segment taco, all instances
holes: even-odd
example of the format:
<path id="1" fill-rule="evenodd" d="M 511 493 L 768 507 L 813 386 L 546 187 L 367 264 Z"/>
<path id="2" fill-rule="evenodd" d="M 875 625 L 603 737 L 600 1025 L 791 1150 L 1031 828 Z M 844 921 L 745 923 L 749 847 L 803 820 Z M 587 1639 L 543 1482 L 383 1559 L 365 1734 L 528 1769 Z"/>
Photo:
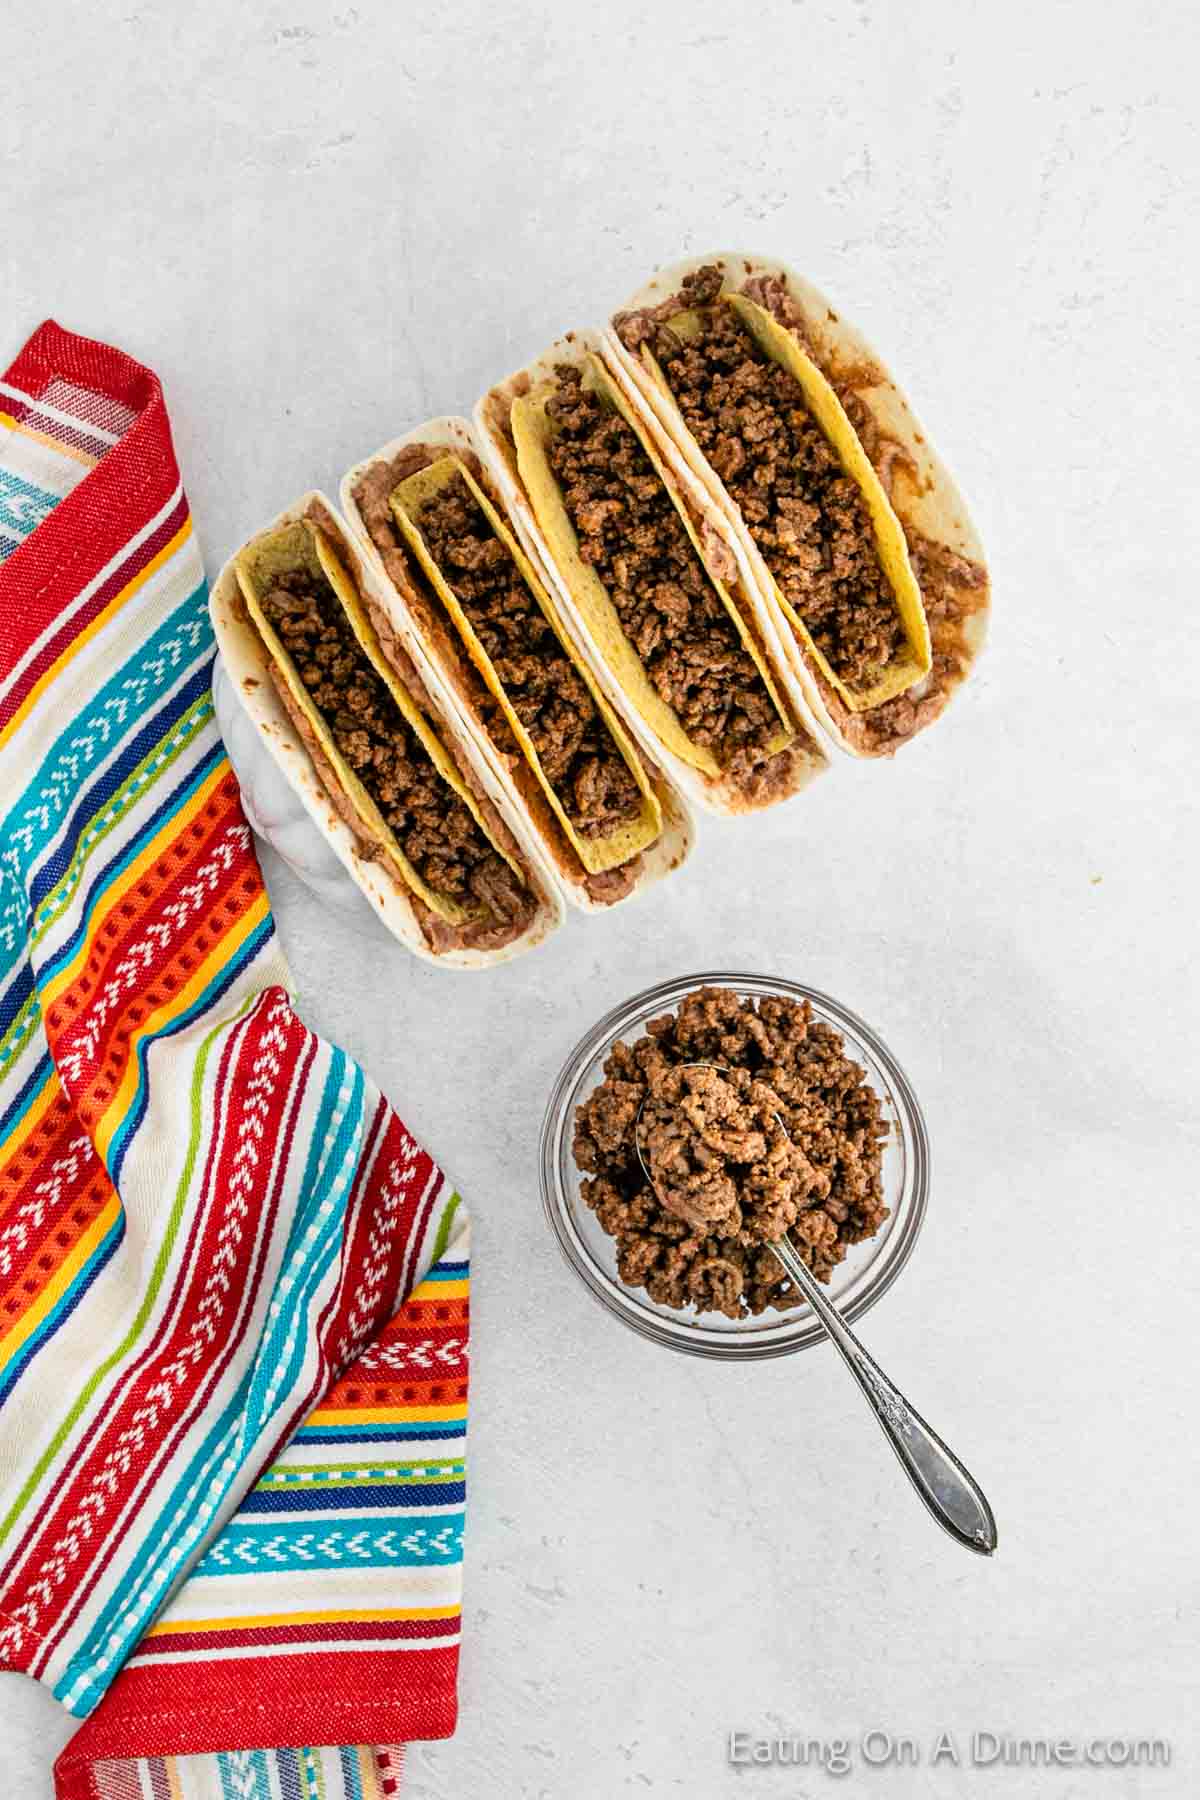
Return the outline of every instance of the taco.
<path id="1" fill-rule="evenodd" d="M 961 498 L 889 374 L 865 344 L 813 287 L 783 265 L 748 256 L 730 254 L 688 260 L 658 275 L 615 316 L 605 341 L 626 384 L 732 521 L 791 666 L 795 688 L 836 743 L 858 755 L 889 754 L 937 717 L 968 671 L 983 642 L 990 594 L 981 548 Z"/>
<path id="2" fill-rule="evenodd" d="M 795 792 L 827 765 L 816 740 L 787 698 L 773 659 L 778 653 L 762 630 L 759 603 L 725 517 L 691 478 L 668 465 L 638 407 L 630 401 L 600 353 L 600 338 L 580 332 L 561 340 L 533 364 L 492 389 L 477 407 L 476 424 L 514 520 L 547 573 L 582 642 L 590 648 L 592 669 L 688 795 L 715 812 L 741 812 L 772 804 Z"/>
<path id="3" fill-rule="evenodd" d="M 641 758 L 626 728 L 584 662 L 542 575 L 515 536 L 466 420 L 433 420 L 349 472 L 341 486 L 347 512 L 387 582 L 378 589 L 393 628 L 421 660 L 424 675 L 449 696 L 497 772 L 519 799 L 569 897 L 586 910 L 614 904 L 678 865 L 690 849 L 693 833 L 685 806 L 659 768 Z"/>
<path id="4" fill-rule="evenodd" d="M 221 651 L 243 704 L 345 864 L 396 935 L 419 954 L 459 967 L 479 967 L 531 948 L 561 921 L 562 910 L 545 868 L 514 828 L 495 785 L 453 721 L 440 714 L 411 662 L 384 654 L 359 560 L 339 520 L 320 495 L 311 493 L 232 557 L 214 591 L 212 610 Z"/>

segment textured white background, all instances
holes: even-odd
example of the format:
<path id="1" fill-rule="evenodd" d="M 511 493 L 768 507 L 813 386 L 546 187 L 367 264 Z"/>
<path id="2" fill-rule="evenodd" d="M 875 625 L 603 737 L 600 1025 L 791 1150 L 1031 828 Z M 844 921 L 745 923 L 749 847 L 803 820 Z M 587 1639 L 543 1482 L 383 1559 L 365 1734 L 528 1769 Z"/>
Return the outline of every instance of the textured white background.
<path id="1" fill-rule="evenodd" d="M 563 328 L 598 319 L 659 261 L 712 246 L 756 247 L 790 258 L 830 292 L 892 362 L 973 501 L 993 560 L 997 614 L 985 664 L 946 720 L 889 767 L 841 767 L 806 798 L 755 824 L 708 828 L 689 870 L 630 911 L 570 926 L 536 958 L 478 978 L 437 973 L 326 915 L 268 858 L 268 876 L 311 1022 L 362 1056 L 459 1181 L 477 1216 L 477 1299 L 462 1725 L 454 1742 L 413 1751 L 406 1793 L 424 1800 L 614 1800 L 618 1795 L 944 1797 L 1184 1796 L 1197 1780 L 1197 1284 L 1195 967 L 1198 450 L 1196 13 L 1189 0 L 1150 4 L 757 4 L 741 25 L 729 0 L 573 5 L 318 3 L 19 8 L 4 0 L 2 337 L 11 352 L 44 314 L 124 345 L 163 374 L 185 477 L 210 567 L 285 501 L 429 413 L 458 408 Z M 909 1069 L 930 1118 L 936 1177 L 925 1237 L 904 1279 L 864 1324 L 864 1336 L 985 1481 L 1002 1526 L 995 1562 L 973 1561 L 930 1525 L 830 1353 L 737 1370 L 671 1357 L 622 1332 L 577 1289 L 546 1233 L 535 1190 L 534 1142 L 547 1087 L 577 1033 L 603 1009 L 656 977 L 722 963 L 783 972 L 831 990 L 875 1023 Z M 1165 1733 L 1176 1751 L 1169 1774 L 856 1770 L 847 1778 L 726 1767 L 727 1729 L 855 1735 L 873 1726 L 908 1732 Z M 42 1795 L 67 1722 L 30 1683 L 0 1682 L 4 1795 Z"/>

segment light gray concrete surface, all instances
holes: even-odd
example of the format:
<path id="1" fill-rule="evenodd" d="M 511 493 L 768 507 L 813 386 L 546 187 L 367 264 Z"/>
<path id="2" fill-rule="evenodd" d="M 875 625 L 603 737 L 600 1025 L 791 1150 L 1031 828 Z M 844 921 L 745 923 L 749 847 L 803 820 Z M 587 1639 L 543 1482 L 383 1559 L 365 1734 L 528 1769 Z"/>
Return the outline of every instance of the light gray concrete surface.
<path id="1" fill-rule="evenodd" d="M 978 677 L 940 725 L 889 767 L 846 767 L 774 817 L 704 832 L 691 868 L 631 911 L 570 925 L 537 957 L 474 979 L 435 972 L 325 913 L 268 857 L 267 872 L 310 1021 L 363 1057 L 462 1185 L 476 1215 L 477 1300 L 462 1722 L 453 1742 L 413 1750 L 405 1792 L 423 1800 L 610 1800 L 619 1795 L 960 1797 L 1184 1796 L 1197 1782 L 1197 1205 L 1196 900 L 1198 451 L 1196 12 L 1189 4 L 797 4 L 611 0 L 607 6 L 318 4 L 18 8 L 6 0 L 1 322 L 11 351 L 43 315 L 119 342 L 162 372 L 198 529 L 211 566 L 287 499 L 428 414 L 457 408 L 563 328 L 598 319 L 658 262 L 715 244 L 785 255 L 831 293 L 889 357 L 974 503 L 995 568 L 995 635 Z M 533 1148 L 547 1086 L 581 1027 L 652 978 L 717 963 L 780 971 L 829 989 L 874 1022 L 909 1069 L 929 1116 L 936 1173 L 928 1226 L 910 1269 L 864 1325 L 864 1336 L 985 1481 L 1001 1522 L 1001 1554 L 978 1563 L 935 1532 L 828 1352 L 743 1370 L 695 1365 L 627 1336 L 578 1291 L 547 1235 L 536 1195 Z M 931 1742 L 945 1728 L 967 1759 L 973 1730 L 1072 1738 L 1163 1734 L 1175 1758 L 1168 1772 L 929 1767 Z M 732 1769 L 725 1760 L 729 1730 L 857 1739 L 872 1727 L 915 1737 L 922 1768 Z M 32 1684 L 0 1682 L 0 1761 L 5 1795 L 41 1795 L 68 1724 Z"/>

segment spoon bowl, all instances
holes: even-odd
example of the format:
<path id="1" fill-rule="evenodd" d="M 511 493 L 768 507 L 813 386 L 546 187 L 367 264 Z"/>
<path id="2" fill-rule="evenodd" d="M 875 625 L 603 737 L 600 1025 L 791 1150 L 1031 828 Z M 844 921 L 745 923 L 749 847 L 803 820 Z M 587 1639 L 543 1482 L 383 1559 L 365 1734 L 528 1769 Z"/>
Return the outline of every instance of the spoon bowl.
<path id="1" fill-rule="evenodd" d="M 803 1294 L 861 1390 L 916 1492 L 936 1522 L 960 1544 L 976 1553 L 990 1555 L 997 1547 L 998 1533 L 994 1514 L 981 1487 L 956 1455 L 905 1398 L 850 1329 L 822 1288 L 789 1235 L 765 1242 L 797 1290 Z M 666 1210 L 670 1209 L 655 1181 L 641 1146 L 641 1121 L 650 1096 L 647 1091 L 634 1122 L 634 1142 L 639 1163 L 648 1184 Z M 722 1075 L 732 1072 L 725 1066 L 705 1061 L 676 1064 L 676 1069 L 709 1068 Z M 780 1112 L 773 1114 L 785 1136 L 792 1141 Z"/>

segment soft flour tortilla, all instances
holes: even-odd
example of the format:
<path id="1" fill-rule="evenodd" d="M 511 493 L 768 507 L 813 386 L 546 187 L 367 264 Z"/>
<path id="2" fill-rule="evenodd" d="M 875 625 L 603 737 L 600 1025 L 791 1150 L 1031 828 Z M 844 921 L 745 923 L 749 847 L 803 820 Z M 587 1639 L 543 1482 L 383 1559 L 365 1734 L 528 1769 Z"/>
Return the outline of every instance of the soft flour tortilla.
<path id="1" fill-rule="evenodd" d="M 673 449 L 657 440 L 636 395 L 630 395 L 610 361 L 599 333 L 572 332 L 486 394 L 476 409 L 476 422 L 490 465 L 517 528 L 555 586 L 580 642 L 590 651 L 590 665 L 654 754 L 664 757 L 676 781 L 692 799 L 714 813 L 729 815 L 773 804 L 800 790 L 828 765 L 807 712 L 787 699 L 772 627 L 762 628 L 762 603 L 726 519 Z M 581 368 L 583 387 L 596 393 L 632 427 L 682 519 L 708 577 L 756 665 L 779 718 L 770 760 L 747 781 L 722 771 L 709 747 L 692 742 L 673 708 L 658 694 L 636 649 L 624 633 L 615 605 L 599 576 L 580 556 L 576 534 L 545 452 L 555 429 L 546 407 L 558 387 L 557 369 L 565 364 Z"/>
<path id="2" fill-rule="evenodd" d="M 890 581 L 907 642 L 906 656 L 873 690 L 852 692 L 835 675 L 778 589 L 735 504 L 688 431 L 649 350 L 632 354 L 610 327 L 605 348 L 659 433 L 670 439 L 735 527 L 789 662 L 793 685 L 836 744 L 857 755 L 888 754 L 938 716 L 969 670 L 984 640 L 990 592 L 981 546 L 960 495 L 894 381 L 868 345 L 813 286 L 782 263 L 741 253 L 716 253 L 687 259 L 657 274 L 614 315 L 613 327 L 626 315 L 651 311 L 685 336 L 695 323 L 681 292 L 684 277 L 715 264 L 725 279 L 717 304 L 731 304 L 768 355 L 794 373 L 822 430 L 869 502 L 882 566 Z"/>
<path id="3" fill-rule="evenodd" d="M 562 906 L 541 864 L 531 859 L 475 769 L 455 760 L 426 715 L 392 670 L 384 670 L 356 585 L 360 565 L 342 525 L 324 497 L 314 491 L 289 508 L 230 559 L 214 587 L 210 610 L 223 660 L 242 705 L 277 763 L 352 877 L 378 911 L 387 927 L 415 953 L 442 966 L 477 969 L 530 950 L 562 921 Z M 469 806 L 487 836 L 529 891 L 536 907 L 526 927 L 502 943 L 487 940 L 505 936 L 505 925 L 483 909 L 467 908 L 430 888 L 411 867 L 385 821 L 342 757 L 257 600 L 263 583 L 283 570 L 299 566 L 330 581 L 343 604 L 352 597 L 351 625 L 449 787 Z M 446 735 L 462 758 L 463 743 L 450 731 Z"/>

